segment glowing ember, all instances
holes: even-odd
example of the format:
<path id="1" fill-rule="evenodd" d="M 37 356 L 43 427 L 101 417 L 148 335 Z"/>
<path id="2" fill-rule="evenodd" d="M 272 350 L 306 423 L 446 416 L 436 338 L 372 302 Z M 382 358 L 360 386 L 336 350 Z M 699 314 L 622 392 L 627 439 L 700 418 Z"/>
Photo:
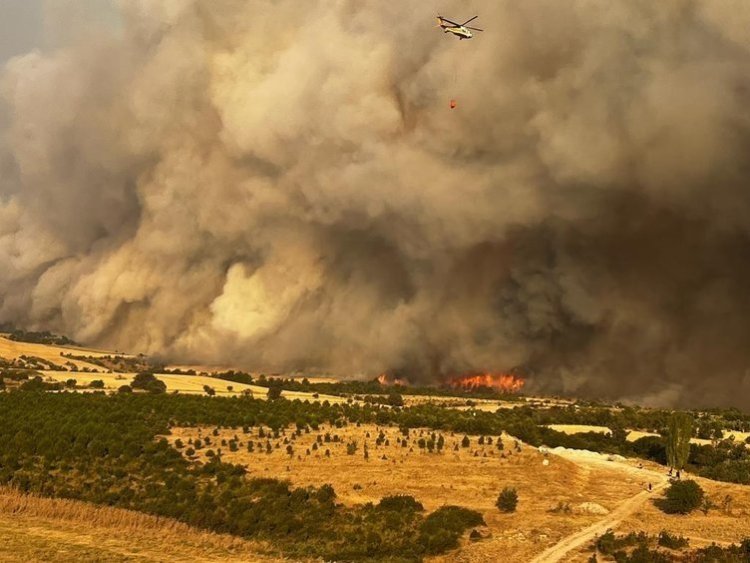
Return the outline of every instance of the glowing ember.
<path id="1" fill-rule="evenodd" d="M 512 374 L 500 373 L 486 373 L 482 374 L 469 374 L 451 378 L 448 382 L 449 386 L 454 388 L 467 390 L 484 387 L 493 389 L 503 393 L 517 393 L 522 389 L 525 383 L 523 379 Z"/>
<path id="2" fill-rule="evenodd" d="M 387 386 L 397 385 L 404 386 L 408 386 L 408 382 L 406 380 L 389 375 L 389 374 L 384 373 L 377 377 L 377 381 L 382 385 Z"/>

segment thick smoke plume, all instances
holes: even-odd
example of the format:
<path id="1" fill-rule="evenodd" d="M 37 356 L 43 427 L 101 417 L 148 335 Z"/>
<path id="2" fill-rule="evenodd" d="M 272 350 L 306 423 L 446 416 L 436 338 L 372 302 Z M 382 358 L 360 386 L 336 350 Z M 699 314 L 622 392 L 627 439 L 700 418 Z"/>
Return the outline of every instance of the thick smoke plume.
<path id="1" fill-rule="evenodd" d="M 324 370 L 343 376 L 374 376 L 386 370 L 425 382 L 465 371 L 522 369 L 532 375 L 526 389 L 672 404 L 750 404 L 750 11 L 746 0 L 538 0 L 441 3 L 271 0 L 122 0 L 120 28 L 78 34 L 61 48 L 14 58 L 2 70 L 0 101 L 0 321 L 63 332 L 87 343 L 261 370 Z M 485 32 L 462 42 L 433 27 L 436 6 L 445 16 L 466 19 L 478 12 Z"/>

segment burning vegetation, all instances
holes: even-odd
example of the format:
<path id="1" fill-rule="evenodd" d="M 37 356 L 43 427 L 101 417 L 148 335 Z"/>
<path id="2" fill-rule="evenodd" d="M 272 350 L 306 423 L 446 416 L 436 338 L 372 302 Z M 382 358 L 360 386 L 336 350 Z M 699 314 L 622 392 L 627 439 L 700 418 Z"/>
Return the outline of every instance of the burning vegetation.
<path id="1" fill-rule="evenodd" d="M 386 373 L 383 373 L 377 377 L 377 381 L 382 385 L 387 386 L 393 386 L 395 385 L 407 387 L 410 383 L 406 380 Z"/>
<path id="2" fill-rule="evenodd" d="M 478 374 L 466 374 L 450 378 L 446 384 L 453 389 L 465 390 L 469 391 L 484 388 L 488 388 L 503 393 L 517 393 L 521 391 L 525 383 L 524 379 L 513 374 L 507 373 L 482 373 Z"/>
<path id="3" fill-rule="evenodd" d="M 472 392 L 488 390 L 504 394 L 521 392 L 525 384 L 525 379 L 517 374 L 509 373 L 499 373 L 488 372 L 484 373 L 470 373 L 452 376 L 445 381 L 443 386 L 449 389 L 460 391 Z M 380 385 L 410 387 L 409 380 L 387 373 L 383 373 L 375 379 Z"/>

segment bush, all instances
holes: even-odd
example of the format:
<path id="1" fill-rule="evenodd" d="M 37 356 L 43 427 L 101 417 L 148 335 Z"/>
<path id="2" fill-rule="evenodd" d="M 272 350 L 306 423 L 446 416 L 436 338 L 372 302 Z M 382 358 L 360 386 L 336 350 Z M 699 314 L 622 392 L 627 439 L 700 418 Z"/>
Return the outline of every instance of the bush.
<path id="1" fill-rule="evenodd" d="M 387 398 L 387 402 L 390 406 L 394 406 L 399 407 L 404 406 L 404 402 L 403 398 L 400 394 L 395 392 L 391 392 Z"/>
<path id="2" fill-rule="evenodd" d="M 154 394 L 157 394 L 166 392 L 166 384 L 158 379 L 150 372 L 141 372 L 136 375 L 130 385 L 132 389 L 139 389 L 147 391 Z"/>
<path id="3" fill-rule="evenodd" d="M 382 498 L 377 506 L 377 509 L 401 512 L 412 511 L 423 511 L 424 509 L 423 505 L 412 496 L 408 495 L 391 495 Z"/>
<path id="4" fill-rule="evenodd" d="M 501 512 L 510 513 L 515 513 L 518 502 L 518 496 L 515 488 L 505 487 L 499 495 L 496 502 L 496 506 Z"/>
<path id="5" fill-rule="evenodd" d="M 671 514 L 687 514 L 699 507 L 701 505 L 704 495 L 703 489 L 694 480 L 688 480 L 684 481 L 676 481 L 665 491 L 665 499 L 661 501 L 660 506 L 664 512 Z"/>
<path id="6" fill-rule="evenodd" d="M 207 385 L 204 385 L 203 388 L 204 392 L 208 395 L 210 396 L 214 396 L 217 394 L 216 393 L 215 389 Z"/>
<path id="7" fill-rule="evenodd" d="M 26 381 L 20 385 L 20 389 L 24 391 L 43 391 L 47 389 L 47 386 L 39 375 L 33 378 Z"/>
<path id="8" fill-rule="evenodd" d="M 103 381 L 101 380 L 92 380 L 89 385 L 89 388 L 94 389 L 104 389 L 105 385 Z"/>
<path id="9" fill-rule="evenodd" d="M 681 536 L 673 535 L 666 531 L 661 531 L 658 537 L 658 545 L 664 547 L 672 549 L 679 549 L 687 547 L 689 544 L 689 540 Z"/>
<path id="10" fill-rule="evenodd" d="M 268 389 L 267 396 L 267 400 L 277 400 L 281 398 L 282 394 L 282 389 L 280 385 L 274 381 L 271 384 Z"/>
<path id="11" fill-rule="evenodd" d="M 436 554 L 458 546 L 458 539 L 466 529 L 485 524 L 483 517 L 479 512 L 461 507 L 451 506 L 444 506 L 427 516 L 420 527 L 420 533 L 419 542 L 427 554 Z"/>

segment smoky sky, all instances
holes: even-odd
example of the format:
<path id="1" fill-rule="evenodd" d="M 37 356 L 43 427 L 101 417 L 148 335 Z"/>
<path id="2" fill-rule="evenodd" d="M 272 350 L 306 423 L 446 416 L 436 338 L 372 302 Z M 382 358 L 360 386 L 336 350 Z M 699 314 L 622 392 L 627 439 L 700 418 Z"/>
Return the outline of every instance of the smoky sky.
<path id="1" fill-rule="evenodd" d="M 305 4 L 290 0 L 126 0 L 117 5 L 116 25 L 71 25 L 65 11 L 48 7 L 46 33 L 56 36 L 55 46 L 14 57 L 5 63 L 0 80 L 0 322 L 63 332 L 85 343 L 256 370 L 326 372 L 343 377 L 369 377 L 388 370 L 425 383 L 465 371 L 522 369 L 529 377 L 529 390 L 637 401 L 653 405 L 750 405 L 750 8 L 745 0 L 570 0 L 440 2 L 441 14 L 462 20 L 478 14 L 476 38 L 462 42 L 435 27 L 434 7 L 425 3 L 337 0 Z"/>

